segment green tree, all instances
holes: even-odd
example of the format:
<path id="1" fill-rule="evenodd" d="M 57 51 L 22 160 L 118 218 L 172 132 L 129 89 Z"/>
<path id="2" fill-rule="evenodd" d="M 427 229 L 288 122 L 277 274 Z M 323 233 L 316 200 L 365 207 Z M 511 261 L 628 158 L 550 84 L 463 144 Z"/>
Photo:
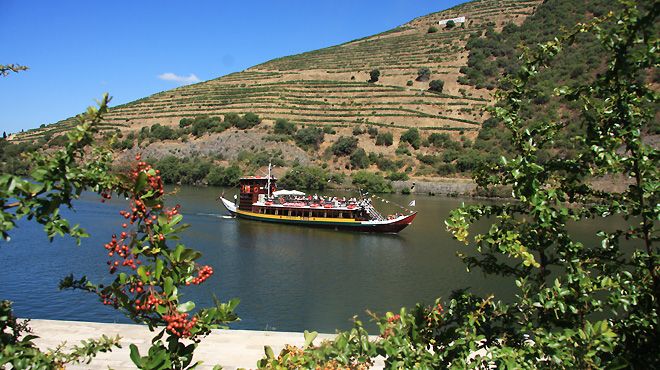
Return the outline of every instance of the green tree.
<path id="1" fill-rule="evenodd" d="M 375 143 L 378 146 L 391 146 L 393 143 L 393 134 L 390 132 L 381 132 L 379 133 L 377 132 Z"/>
<path id="2" fill-rule="evenodd" d="M 421 137 L 418 129 L 416 128 L 411 128 L 406 131 L 401 135 L 400 140 L 402 142 L 406 142 L 410 144 L 414 149 L 419 149 L 419 148 L 421 144 Z"/>
<path id="3" fill-rule="evenodd" d="M 421 82 L 428 81 L 430 78 L 431 74 L 431 70 L 427 67 L 423 67 L 418 69 L 418 73 L 416 79 L 416 81 Z"/>
<path id="4" fill-rule="evenodd" d="M 177 138 L 177 134 L 171 127 L 167 126 L 163 126 L 159 124 L 155 124 L 151 126 L 150 133 L 151 137 L 160 140 L 164 140 L 173 139 Z"/>
<path id="5" fill-rule="evenodd" d="M 106 95 L 97 110 L 92 108 L 77 118 L 79 124 L 67 134 L 68 141 L 64 148 L 48 153 L 34 152 L 30 155 L 31 171 L 28 176 L 0 174 L 0 231 L 3 238 L 9 240 L 18 220 L 25 219 L 42 224 L 50 241 L 57 236 L 71 235 L 77 242 L 88 235 L 77 225 L 72 225 L 58 213 L 61 206 L 74 208 L 74 202 L 85 190 L 100 194 L 102 203 L 116 193 L 131 200 L 127 210 L 121 210 L 122 233 L 116 233 L 105 247 L 109 252 L 108 265 L 98 266 L 114 277 L 110 284 L 96 285 L 85 277 L 75 278 L 71 274 L 60 282 L 60 289 L 80 289 L 97 295 L 102 303 L 116 308 L 137 323 L 147 324 L 152 331 L 159 331 L 151 342 L 148 356 L 141 357 L 136 346 L 131 344 L 131 359 L 140 368 L 164 368 L 181 369 L 194 367 L 193 354 L 197 344 L 210 330 L 238 319 L 232 311 L 239 301 L 233 300 L 227 303 L 216 301 L 214 307 L 199 309 L 193 314 L 188 314 L 195 306 L 193 301 L 183 302 L 178 288 L 186 284 L 200 284 L 213 273 L 211 266 L 200 266 L 195 262 L 201 254 L 178 243 L 175 248 L 168 246 L 168 239 L 178 239 L 178 234 L 184 227 L 178 208 L 164 208 L 162 181 L 158 171 L 136 157 L 136 163 L 127 174 L 115 173 L 112 168 L 113 154 L 105 148 L 91 146 L 110 98 Z M 117 345 L 119 338 L 103 338 L 84 342 L 67 351 L 60 347 L 48 352 L 41 352 L 35 347 L 32 335 L 25 335 L 28 327 L 14 318 L 9 303 L 3 302 L 0 307 L 0 364 L 16 368 L 61 368 L 64 363 L 86 361 L 100 351 L 106 351 Z"/>
<path id="6" fill-rule="evenodd" d="M 451 29 L 455 27 L 456 25 L 455 21 L 451 20 L 447 21 L 447 22 L 445 26 L 446 29 Z"/>
<path id="7" fill-rule="evenodd" d="M 527 51 L 521 60 L 522 68 L 509 80 L 510 89 L 501 93 L 493 113 L 511 133 L 511 149 L 500 163 L 478 173 L 476 179 L 481 188 L 509 187 L 516 201 L 500 204 L 464 206 L 452 212 L 445 224 L 454 237 L 472 247 L 458 253 L 468 267 L 509 279 L 519 292 L 505 303 L 490 295 L 480 297 L 465 290 L 455 291 L 444 306 L 439 299 L 435 304 L 375 317 L 382 338 L 372 342 L 359 321 L 351 331 L 340 333 L 335 341 L 309 346 L 286 357 L 267 356 L 260 362 L 261 367 L 318 364 L 338 361 L 340 366 L 368 365 L 376 355 L 384 356 L 386 368 L 477 368 L 624 368 L 643 369 L 660 367 L 657 351 L 659 343 L 659 258 L 656 224 L 660 215 L 659 202 L 658 153 L 645 137 L 646 128 L 655 120 L 658 94 L 645 76 L 658 67 L 657 39 L 659 4 L 626 2 L 625 10 L 576 27 L 566 35 Z M 531 120 L 523 113 L 539 92 L 532 84 L 560 53 L 574 52 L 573 43 L 587 33 L 595 34 L 608 57 L 595 80 L 574 87 L 558 86 L 555 93 L 563 100 L 581 102 L 581 130 L 571 137 L 582 143 L 576 156 L 542 159 L 539 154 L 568 126 L 561 120 Z M 615 223 L 604 223 L 595 234 L 597 241 L 576 240 L 574 224 L 595 218 L 604 219 L 615 217 Z M 593 179 L 612 176 L 628 180 L 624 191 L 604 191 L 594 186 Z M 493 223 L 472 237 L 470 227 L 478 221 Z"/>
<path id="8" fill-rule="evenodd" d="M 207 175 L 206 179 L 209 185 L 214 186 L 237 186 L 242 175 L 240 168 L 235 165 L 231 166 L 227 167 L 216 166 L 211 168 Z"/>
<path id="9" fill-rule="evenodd" d="M 367 192 L 372 193 L 389 193 L 393 192 L 393 189 L 391 183 L 380 175 L 376 173 L 370 172 L 365 170 L 361 170 L 356 172 L 352 175 L 352 183 L 360 189 Z"/>
<path id="10" fill-rule="evenodd" d="M 378 81 L 381 73 L 378 69 L 375 69 L 370 72 L 370 79 L 368 82 L 374 83 Z"/>
<path id="11" fill-rule="evenodd" d="M 229 116 L 232 124 L 235 127 L 242 130 L 249 129 L 261 123 L 261 118 L 257 114 L 249 112 L 245 114 L 241 117 L 237 119 L 237 116 Z M 227 116 L 225 116 L 225 121 L 227 121 Z"/>
<path id="12" fill-rule="evenodd" d="M 323 190 L 334 177 L 326 170 L 317 166 L 296 166 L 289 170 L 278 182 L 280 187 L 287 189 L 314 190 Z"/>
<path id="13" fill-rule="evenodd" d="M 431 80 L 429 84 L 429 91 L 438 92 L 438 93 L 442 93 L 444 86 L 444 81 L 440 80 Z"/>
<path id="14" fill-rule="evenodd" d="M 299 147 L 306 150 L 313 149 L 318 149 L 320 144 L 324 141 L 324 132 L 320 128 L 314 127 L 307 127 L 302 129 L 298 130 L 294 136 L 294 139 Z"/>
<path id="15" fill-rule="evenodd" d="M 363 169 L 369 167 L 370 163 L 369 159 L 364 149 L 360 148 L 359 148 L 353 152 L 350 156 L 350 161 L 352 168 L 354 168 Z"/>
<path id="16" fill-rule="evenodd" d="M 285 119 L 280 118 L 275 121 L 274 128 L 274 132 L 275 134 L 286 135 L 292 135 L 296 132 L 297 128 L 296 129 L 296 124 Z"/>
<path id="17" fill-rule="evenodd" d="M 357 149 L 358 139 L 355 137 L 345 136 L 341 136 L 335 141 L 331 147 L 333 154 L 337 156 L 345 156 L 350 155 Z"/>
<path id="18" fill-rule="evenodd" d="M 427 29 L 427 33 L 434 33 L 438 32 L 438 28 L 435 26 L 429 26 L 428 31 Z"/>

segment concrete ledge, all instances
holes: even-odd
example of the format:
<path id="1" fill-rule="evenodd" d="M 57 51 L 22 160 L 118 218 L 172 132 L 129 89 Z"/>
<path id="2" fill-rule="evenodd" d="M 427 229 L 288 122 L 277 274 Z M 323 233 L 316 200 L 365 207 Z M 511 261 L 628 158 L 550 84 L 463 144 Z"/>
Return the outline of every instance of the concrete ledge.
<path id="1" fill-rule="evenodd" d="M 52 320 L 30 320 L 30 324 L 35 335 L 41 337 L 35 341 L 41 349 L 53 348 L 65 340 L 70 346 L 84 339 L 99 337 L 103 334 L 110 336 L 120 335 L 122 348 L 116 349 L 109 353 L 101 353 L 89 364 L 71 366 L 67 369 L 97 369 L 110 368 L 118 370 L 135 368 L 129 357 L 129 344 L 133 343 L 137 345 L 142 355 L 146 354 L 151 338 L 156 334 L 149 331 L 146 326 L 130 324 L 116 324 Z M 276 355 L 287 344 L 302 346 L 304 342 L 303 333 L 239 330 L 215 330 L 200 343 L 195 353 L 194 361 L 204 361 L 198 369 L 209 369 L 218 364 L 227 370 L 233 370 L 238 368 L 255 369 L 257 361 L 264 356 L 264 345 L 271 345 Z M 335 334 L 319 334 L 314 343 L 318 343 L 322 340 L 335 338 Z M 382 358 L 377 358 L 375 369 L 383 369 L 383 364 Z"/>

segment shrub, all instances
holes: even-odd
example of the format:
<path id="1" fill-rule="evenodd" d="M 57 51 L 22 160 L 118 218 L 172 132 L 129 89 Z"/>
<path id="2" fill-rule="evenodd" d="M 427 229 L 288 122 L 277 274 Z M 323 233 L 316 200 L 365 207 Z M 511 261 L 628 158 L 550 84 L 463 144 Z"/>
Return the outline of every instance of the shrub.
<path id="1" fill-rule="evenodd" d="M 350 155 L 357 149 L 358 139 L 354 137 L 341 136 L 336 142 L 334 142 L 331 148 L 334 155 L 341 156 Z"/>
<path id="2" fill-rule="evenodd" d="M 367 81 L 373 83 L 378 81 L 380 76 L 380 71 L 377 69 L 375 69 L 370 72 L 370 79 L 371 80 Z"/>
<path id="3" fill-rule="evenodd" d="M 248 129 L 253 127 L 261 123 L 261 119 L 257 114 L 251 113 L 247 113 L 242 117 L 234 122 L 234 126 L 239 129 Z"/>
<path id="4" fill-rule="evenodd" d="M 451 20 L 450 20 L 446 23 L 445 27 L 446 29 L 450 29 L 454 28 L 456 24 L 455 25 L 455 21 Z"/>
<path id="5" fill-rule="evenodd" d="M 460 143 L 452 140 L 448 134 L 444 133 L 432 133 L 428 138 L 429 144 L 435 147 L 440 148 L 456 150 L 459 150 L 461 147 Z"/>
<path id="6" fill-rule="evenodd" d="M 393 190 L 391 183 L 380 175 L 375 173 L 369 172 L 365 170 L 361 170 L 354 173 L 352 177 L 352 183 L 360 189 L 371 193 L 391 193 Z"/>
<path id="7" fill-rule="evenodd" d="M 360 148 L 359 148 L 353 152 L 350 157 L 350 161 L 351 165 L 352 168 L 356 168 L 363 169 L 369 167 L 370 163 L 370 161 L 364 149 Z"/>
<path id="8" fill-rule="evenodd" d="M 406 84 L 406 86 L 413 86 L 413 82 L 412 80 L 408 80 Z"/>
<path id="9" fill-rule="evenodd" d="M 334 179 L 330 172 L 317 166 L 296 166 L 289 170 L 278 182 L 280 187 L 287 189 L 324 190 L 330 180 Z"/>
<path id="10" fill-rule="evenodd" d="M 391 146 L 393 143 L 393 134 L 390 132 L 383 132 L 377 134 L 375 144 L 379 146 Z"/>
<path id="11" fill-rule="evenodd" d="M 419 154 L 418 156 L 417 154 L 417 159 L 421 162 L 428 165 L 434 165 L 441 160 L 440 159 L 439 157 L 434 155 L 425 155 Z"/>
<path id="12" fill-rule="evenodd" d="M 444 85 L 444 81 L 440 80 L 431 80 L 429 84 L 429 91 L 438 92 L 438 93 L 442 93 Z"/>
<path id="13" fill-rule="evenodd" d="M 388 180 L 395 181 L 405 181 L 409 179 L 409 176 L 404 172 L 391 172 L 387 177 Z"/>
<path id="14" fill-rule="evenodd" d="M 367 132 L 371 138 L 375 138 L 378 134 L 378 130 L 377 128 L 373 126 L 369 126 L 367 129 Z"/>
<path id="15" fill-rule="evenodd" d="M 183 121 L 185 132 L 190 132 L 193 136 L 198 137 L 208 132 L 221 132 L 225 130 L 232 125 L 228 123 L 222 123 L 220 117 L 199 116 L 192 120 L 186 119 L 182 119 L 179 124 L 181 126 Z"/>
<path id="16" fill-rule="evenodd" d="M 296 124 L 285 119 L 277 119 L 274 125 L 274 134 L 289 135 L 293 135 L 296 131 L 297 129 Z"/>
<path id="17" fill-rule="evenodd" d="M 180 128 L 184 128 L 190 126 L 193 122 L 195 120 L 188 118 L 182 118 L 179 122 L 179 126 Z"/>
<path id="18" fill-rule="evenodd" d="M 410 144 L 414 149 L 419 149 L 419 148 L 421 144 L 421 139 L 419 131 L 417 128 L 413 128 L 409 129 L 401 135 L 400 140 L 402 142 L 406 142 Z"/>
<path id="19" fill-rule="evenodd" d="M 356 136 L 363 134 L 365 132 L 362 128 L 361 126 L 357 126 L 352 129 L 352 133 L 355 137 Z"/>
<path id="20" fill-rule="evenodd" d="M 150 136 L 158 140 L 162 140 L 175 139 L 179 136 L 177 134 L 170 126 L 163 126 L 159 124 L 155 124 L 151 126 L 150 132 Z"/>
<path id="21" fill-rule="evenodd" d="M 105 95 L 98 110 L 91 108 L 78 117 L 80 124 L 67 134 L 69 141 L 63 149 L 45 154 L 33 153 L 31 158 L 36 167 L 29 178 L 3 174 L 0 184 L 0 198 L 4 200 L 0 235 L 7 241 L 13 236 L 17 222 L 29 220 L 42 224 L 47 237 L 51 240 L 56 236 L 69 236 L 80 244 L 81 239 L 88 236 L 84 229 L 70 223 L 58 211 L 66 206 L 73 210 L 82 192 L 96 193 L 103 203 L 117 193 L 120 202 L 124 197 L 128 200 L 127 209 L 121 209 L 116 228 L 130 217 L 131 226 L 106 244 L 104 253 L 109 253 L 108 266 L 99 267 L 110 275 L 103 278 L 103 285 L 97 284 L 75 271 L 60 281 L 59 289 L 81 290 L 91 293 L 101 302 L 114 308 L 136 323 L 141 323 L 158 332 L 151 341 L 147 356 L 141 356 L 136 344 L 130 344 L 130 358 L 138 368 L 187 368 L 193 361 L 193 355 L 198 343 L 213 329 L 236 320 L 237 316 L 233 312 L 238 300 L 222 303 L 216 300 L 214 306 L 207 308 L 198 307 L 194 313 L 183 315 L 195 306 L 193 301 L 184 302 L 178 292 L 184 285 L 200 284 L 213 274 L 212 267 L 198 264 L 201 253 L 187 247 L 179 241 L 179 232 L 184 228 L 178 206 L 166 209 L 163 197 L 165 192 L 155 169 L 147 165 L 136 156 L 135 163 L 126 174 L 117 174 L 112 167 L 113 156 L 105 148 L 94 146 L 94 134 L 110 99 Z M 23 369 L 62 369 L 69 363 L 89 363 L 97 353 L 109 351 L 119 346 L 119 337 L 86 340 L 74 346 L 62 344 L 55 349 L 42 352 L 36 345 L 27 321 L 17 321 L 8 301 L 0 301 L 0 340 L 2 368 Z M 19 208 L 6 203 L 4 199 L 10 199 L 18 204 Z M 89 260 L 85 269 L 88 273 L 93 265 Z M 0 66 L 0 76 L 4 71 L 4 66 Z"/>
<path id="22" fill-rule="evenodd" d="M 375 157 L 375 159 L 371 162 L 375 163 L 379 170 L 386 172 L 392 172 L 398 170 L 400 166 L 394 161 L 386 157 L 385 157 L 382 153 Z M 376 154 L 374 153 L 370 153 L 374 155 Z"/>
<path id="23" fill-rule="evenodd" d="M 224 115 L 224 122 L 231 126 L 236 126 L 236 123 L 240 120 L 240 116 L 238 114 L 234 113 L 228 113 Z"/>
<path id="24" fill-rule="evenodd" d="M 335 134 L 336 132 L 333 127 L 329 126 L 324 126 L 322 130 L 324 134 Z"/>
<path id="25" fill-rule="evenodd" d="M 314 127 L 307 127 L 297 131 L 294 138 L 298 146 L 304 149 L 318 149 L 320 144 L 324 139 L 324 132 L 320 128 Z"/>
<path id="26" fill-rule="evenodd" d="M 427 31 L 427 33 L 434 33 L 438 32 L 438 28 L 435 26 L 430 26 Z"/>
<path id="27" fill-rule="evenodd" d="M 396 155 L 408 155 L 408 156 L 412 155 L 408 147 L 404 142 L 400 142 L 400 143 L 395 152 Z"/>
<path id="28" fill-rule="evenodd" d="M 207 183 L 212 186 L 236 186 L 241 178 L 241 171 L 239 167 L 235 165 L 233 165 L 225 168 L 221 166 L 213 167 L 211 169 L 206 177 Z"/>
<path id="29" fill-rule="evenodd" d="M 456 172 L 456 166 L 452 163 L 441 163 L 437 165 L 436 169 L 436 173 L 439 175 L 445 175 L 452 174 Z"/>
<path id="30" fill-rule="evenodd" d="M 421 81 L 419 82 L 427 81 L 429 80 L 431 75 L 431 71 L 430 69 L 426 67 L 423 67 L 418 69 L 418 75 L 416 79 L 416 81 Z"/>

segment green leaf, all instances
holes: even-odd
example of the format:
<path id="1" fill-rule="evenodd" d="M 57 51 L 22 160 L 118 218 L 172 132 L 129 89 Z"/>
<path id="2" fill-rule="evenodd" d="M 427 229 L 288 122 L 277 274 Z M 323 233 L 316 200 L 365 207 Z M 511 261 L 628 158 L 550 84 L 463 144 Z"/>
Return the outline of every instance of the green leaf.
<path id="1" fill-rule="evenodd" d="M 314 339 L 318 336 L 318 332 L 314 331 L 312 332 L 308 332 L 306 329 L 304 332 L 305 343 L 305 347 L 308 347 L 313 344 Z"/>
<path id="2" fill-rule="evenodd" d="M 158 259 L 156 262 L 156 264 L 154 274 L 154 278 L 157 280 L 159 280 L 163 270 L 164 266 L 164 262 L 162 259 Z"/>
<path id="3" fill-rule="evenodd" d="M 136 345 L 132 343 L 129 345 L 130 351 L 130 357 L 134 364 L 139 368 L 143 368 L 144 364 L 144 363 L 139 353 L 139 351 Z"/>
<path id="4" fill-rule="evenodd" d="M 176 214 L 178 215 L 173 216 L 171 221 L 169 223 L 170 226 L 172 227 L 179 223 L 183 218 L 184 217 L 180 214 Z"/>
<path id="5" fill-rule="evenodd" d="M 272 348 L 270 346 L 266 345 L 264 348 L 265 354 L 268 359 L 275 359 L 275 355 Z"/>
<path id="6" fill-rule="evenodd" d="M 149 280 L 147 275 L 146 274 L 146 270 L 145 266 L 141 265 L 143 266 L 138 267 L 137 272 L 143 282 L 147 282 Z"/>
<path id="7" fill-rule="evenodd" d="M 135 185 L 134 190 L 135 193 L 139 193 L 146 187 L 147 181 L 147 174 L 143 172 L 141 172 L 135 181 Z"/>
<path id="8" fill-rule="evenodd" d="M 192 301 L 189 301 L 178 305 L 177 307 L 177 311 L 182 312 L 188 312 L 193 309 L 194 309 L 195 305 L 196 304 Z"/>
<path id="9" fill-rule="evenodd" d="M 171 277 L 167 277 L 164 279 L 164 283 L 163 287 L 165 295 L 168 297 L 173 293 L 173 280 Z"/>

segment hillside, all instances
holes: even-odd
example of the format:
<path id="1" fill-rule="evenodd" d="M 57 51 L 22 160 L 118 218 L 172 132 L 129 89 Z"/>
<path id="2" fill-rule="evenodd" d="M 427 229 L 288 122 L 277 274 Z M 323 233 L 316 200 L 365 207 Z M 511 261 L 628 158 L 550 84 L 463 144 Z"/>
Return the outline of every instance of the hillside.
<path id="1" fill-rule="evenodd" d="M 166 91 L 111 109 L 101 129 L 109 133 L 118 132 L 123 144 L 117 146 L 120 158 L 139 151 L 158 159 L 170 154 L 178 157 L 209 156 L 228 163 L 240 159 L 242 152 L 267 150 L 270 156 L 278 156 L 285 167 L 295 163 L 325 163 L 330 170 L 345 171 L 360 168 L 348 156 L 332 155 L 330 148 L 341 136 L 357 137 L 357 147 L 371 154 L 370 169 L 387 171 L 373 159 L 377 154 L 396 163 L 396 167 L 414 177 L 432 177 L 457 172 L 439 170 L 432 166 L 436 154 L 442 154 L 449 146 L 455 150 L 470 146 L 487 116 L 482 109 L 491 101 L 491 90 L 460 84 L 461 68 L 467 65 L 469 53 L 465 45 L 473 33 L 482 34 L 488 30 L 501 31 L 507 23 L 520 24 L 541 5 L 542 0 L 477 0 L 418 18 L 389 31 L 327 48 L 272 60 L 245 70 L 212 80 Z M 182 119 L 208 116 L 222 117 L 231 114 L 256 113 L 263 122 L 243 129 L 226 126 L 193 135 L 179 128 Z M 308 148 L 292 138 L 273 135 L 273 121 L 285 119 L 296 124 L 296 128 L 321 127 L 325 136 L 319 144 Z M 14 139 L 20 142 L 49 141 L 56 144 L 58 135 L 72 127 L 73 119 L 68 119 L 19 135 Z M 400 138 L 410 127 L 419 129 L 424 146 L 401 143 Z M 145 128 L 156 124 L 171 128 L 177 134 L 151 135 Z M 439 20 L 463 16 L 467 20 L 452 27 L 438 26 Z M 377 131 L 393 138 L 391 145 L 376 145 Z M 443 81 L 441 93 L 428 91 L 432 80 Z M 381 74 L 376 82 L 368 82 L 372 70 L 378 70 Z M 430 77 L 418 79 L 420 68 L 428 68 Z"/>

